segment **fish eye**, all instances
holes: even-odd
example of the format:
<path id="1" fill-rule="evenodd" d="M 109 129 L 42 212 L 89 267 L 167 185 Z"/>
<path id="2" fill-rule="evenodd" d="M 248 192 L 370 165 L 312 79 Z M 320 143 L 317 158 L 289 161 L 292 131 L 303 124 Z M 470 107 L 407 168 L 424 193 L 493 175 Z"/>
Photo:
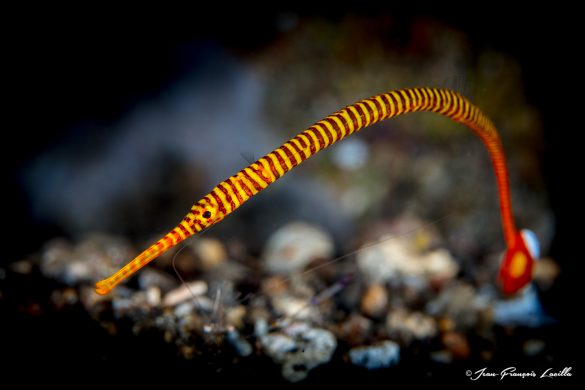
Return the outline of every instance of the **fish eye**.
<path id="1" fill-rule="evenodd" d="M 207 210 L 202 213 L 202 217 L 207 219 L 211 217 L 211 212 L 208 210 Z"/>

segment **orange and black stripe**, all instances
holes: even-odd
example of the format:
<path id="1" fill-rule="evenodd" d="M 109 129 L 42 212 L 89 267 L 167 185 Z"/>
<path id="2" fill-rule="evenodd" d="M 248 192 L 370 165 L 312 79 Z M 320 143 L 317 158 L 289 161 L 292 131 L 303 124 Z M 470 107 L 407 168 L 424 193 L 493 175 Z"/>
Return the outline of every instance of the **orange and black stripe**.
<path id="1" fill-rule="evenodd" d="M 494 168 L 497 181 L 504 236 L 509 247 L 513 245 L 517 233 L 512 214 L 506 161 L 497 130 L 489 119 L 476 107 L 459 94 L 450 90 L 430 88 L 413 88 L 393 91 L 368 98 L 348 106 L 316 123 L 273 151 L 216 186 L 210 193 L 192 207 L 188 215 L 170 232 L 146 250 L 135 259 L 111 277 L 97 283 L 96 291 L 100 294 L 106 294 L 120 282 L 173 246 L 190 236 L 220 221 L 253 196 L 313 155 L 363 128 L 388 118 L 412 112 L 423 111 L 434 112 L 452 119 L 472 129 L 484 143 L 488 151 Z M 207 211 L 209 218 L 204 216 Z"/>

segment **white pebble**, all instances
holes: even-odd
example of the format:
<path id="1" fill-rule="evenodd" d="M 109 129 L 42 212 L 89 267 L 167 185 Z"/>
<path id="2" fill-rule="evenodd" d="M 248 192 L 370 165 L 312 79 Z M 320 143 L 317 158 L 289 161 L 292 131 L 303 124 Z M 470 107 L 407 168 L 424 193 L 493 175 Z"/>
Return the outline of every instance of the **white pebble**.
<path id="1" fill-rule="evenodd" d="M 271 273 L 287 275 L 300 271 L 313 260 L 321 258 L 328 258 L 332 255 L 334 247 L 333 241 L 330 235 L 321 229 L 306 223 L 297 222 L 286 225 L 277 230 L 268 240 L 263 256 L 265 267 Z"/>
<path id="2" fill-rule="evenodd" d="M 163 306 L 174 306 L 180 303 L 193 298 L 195 296 L 200 296 L 206 293 L 208 288 L 206 281 L 195 281 L 185 284 L 183 284 L 179 287 L 175 289 L 168 292 L 165 296 L 163 300 Z"/>
<path id="3" fill-rule="evenodd" d="M 154 286 L 150 286 L 146 291 L 146 299 L 147 303 L 151 306 L 159 306 L 161 302 L 161 291 L 158 287 Z"/>
<path id="4" fill-rule="evenodd" d="M 388 331 L 391 336 L 398 336 L 409 342 L 413 339 L 425 339 L 433 337 L 437 334 L 437 326 L 435 320 L 431 317 L 419 312 L 409 312 L 404 309 L 398 309 L 389 313 L 386 320 L 386 326 Z"/>
<path id="5" fill-rule="evenodd" d="M 349 355 L 351 363 L 371 370 L 389 367 L 397 364 L 400 359 L 400 348 L 398 344 L 389 340 L 387 340 L 376 345 L 364 347 L 357 347 L 350 350 Z"/>
<path id="6" fill-rule="evenodd" d="M 204 270 L 209 270 L 214 268 L 223 263 L 227 258 L 227 253 L 221 241 L 214 238 L 200 238 L 193 241 L 191 246 L 200 260 Z"/>
<path id="7" fill-rule="evenodd" d="M 252 345 L 245 339 L 240 336 L 239 332 L 235 329 L 230 329 L 227 334 L 227 340 L 234 348 L 239 355 L 245 357 L 251 355 L 253 351 Z"/>
<path id="8" fill-rule="evenodd" d="M 275 362 L 282 364 L 282 374 L 285 379 L 292 382 L 296 382 L 304 379 L 308 375 L 309 371 L 321 364 L 326 363 L 330 360 L 337 346 L 337 342 L 334 335 L 329 331 L 324 329 L 312 328 L 305 323 L 296 322 L 281 333 L 271 333 L 260 338 L 261 344 L 268 356 L 272 357 Z"/>
<path id="9" fill-rule="evenodd" d="M 393 237 L 372 246 L 359 252 L 357 256 L 357 263 L 360 270 L 370 283 L 382 284 L 386 282 L 405 282 L 410 284 L 414 287 L 421 286 L 420 281 L 427 280 L 448 280 L 455 277 L 460 268 L 446 249 L 440 249 L 427 253 L 420 253 L 407 238 Z"/>

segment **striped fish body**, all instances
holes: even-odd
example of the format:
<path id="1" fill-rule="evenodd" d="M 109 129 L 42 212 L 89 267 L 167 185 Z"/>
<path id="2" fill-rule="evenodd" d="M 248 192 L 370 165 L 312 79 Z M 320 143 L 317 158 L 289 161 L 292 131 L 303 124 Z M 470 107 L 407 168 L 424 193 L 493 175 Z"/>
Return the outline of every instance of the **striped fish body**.
<path id="1" fill-rule="evenodd" d="M 434 112 L 443 115 L 472 129 L 484 143 L 490 156 L 495 171 L 500 201 L 500 208 L 505 239 L 509 247 L 514 245 L 517 232 L 513 219 L 510 199 L 507 167 L 501 143 L 495 126 L 479 109 L 458 93 L 449 90 L 430 88 L 409 88 L 381 94 L 359 101 L 340 110 L 319 121 L 273 151 L 220 183 L 192 207 L 186 217 L 171 231 L 151 246 L 111 277 L 97 283 L 95 291 L 99 294 L 107 294 L 118 284 L 167 250 L 190 236 L 219 222 L 248 200 L 313 155 L 363 128 L 386 119 L 413 112 L 422 111 Z"/>

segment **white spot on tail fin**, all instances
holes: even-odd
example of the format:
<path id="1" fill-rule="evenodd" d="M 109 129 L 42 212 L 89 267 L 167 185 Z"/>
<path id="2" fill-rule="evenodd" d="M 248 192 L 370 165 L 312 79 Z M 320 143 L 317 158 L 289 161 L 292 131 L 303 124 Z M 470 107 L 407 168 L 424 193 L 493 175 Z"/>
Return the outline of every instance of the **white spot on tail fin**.
<path id="1" fill-rule="evenodd" d="M 528 229 L 524 229 L 520 232 L 528 249 L 534 260 L 540 260 L 540 248 L 539 241 L 535 233 Z"/>

